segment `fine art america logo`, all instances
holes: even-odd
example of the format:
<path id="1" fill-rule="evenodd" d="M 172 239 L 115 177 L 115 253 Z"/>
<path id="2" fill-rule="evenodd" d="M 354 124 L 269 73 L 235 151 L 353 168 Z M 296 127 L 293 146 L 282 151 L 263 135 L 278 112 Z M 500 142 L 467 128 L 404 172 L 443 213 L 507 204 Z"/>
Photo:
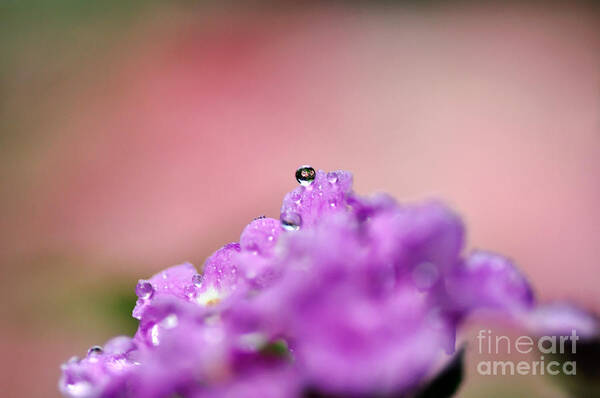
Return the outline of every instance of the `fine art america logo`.
<path id="1" fill-rule="evenodd" d="M 560 374 L 569 375 L 576 375 L 576 361 L 559 361 L 552 359 L 561 354 L 575 354 L 577 349 L 577 342 L 579 338 L 574 329 L 570 336 L 544 336 L 534 339 L 529 336 L 510 337 L 506 336 L 492 335 L 491 330 L 480 330 L 477 336 L 478 344 L 478 353 L 482 355 L 526 354 L 539 353 L 539 360 L 523 360 L 519 361 L 507 360 L 492 360 L 480 361 L 477 365 L 477 372 L 481 375 L 491 376 L 502 375 L 556 375 Z"/>

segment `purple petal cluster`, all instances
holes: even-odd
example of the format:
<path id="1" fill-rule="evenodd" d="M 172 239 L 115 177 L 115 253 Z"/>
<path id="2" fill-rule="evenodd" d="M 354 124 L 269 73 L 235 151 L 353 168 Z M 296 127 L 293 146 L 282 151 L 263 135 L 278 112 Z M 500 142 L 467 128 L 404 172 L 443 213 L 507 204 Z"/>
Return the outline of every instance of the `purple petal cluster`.
<path id="1" fill-rule="evenodd" d="M 141 321 L 134 338 L 117 337 L 102 347 L 94 347 L 84 359 L 73 358 L 63 365 L 59 388 L 66 397 L 297 397 L 313 390 L 325 395 L 369 397 L 410 392 L 431 377 L 434 369 L 454 353 L 456 330 L 472 313 L 482 311 L 513 319 L 536 331 L 552 329 L 560 333 L 575 324 L 589 334 L 597 333 L 596 321 L 567 307 L 550 308 L 536 307 L 530 285 L 519 271 L 504 257 L 482 251 L 463 256 L 464 228 L 460 218 L 442 203 L 400 204 L 385 194 L 364 198 L 352 192 L 352 175 L 344 171 L 323 172 L 304 166 L 295 173 L 300 185 L 284 197 L 279 219 L 260 217 L 248 223 L 238 242 L 224 246 L 207 259 L 201 271 L 186 263 L 167 269 L 136 285 L 137 302 L 132 315 Z"/>

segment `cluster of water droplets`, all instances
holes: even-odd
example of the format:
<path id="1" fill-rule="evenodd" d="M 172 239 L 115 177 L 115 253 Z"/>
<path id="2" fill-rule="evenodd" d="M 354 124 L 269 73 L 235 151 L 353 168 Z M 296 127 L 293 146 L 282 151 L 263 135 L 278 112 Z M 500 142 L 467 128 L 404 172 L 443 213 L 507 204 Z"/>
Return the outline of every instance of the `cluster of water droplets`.
<path id="1" fill-rule="evenodd" d="M 63 378 L 61 381 L 65 392 L 71 397 L 85 397 L 96 396 L 98 391 L 99 387 L 91 376 L 87 373 L 86 369 L 90 363 L 95 363 L 102 360 L 104 350 L 102 346 L 94 345 L 88 349 L 87 354 L 83 359 L 77 356 L 72 357 L 60 367 L 63 372 Z M 109 362 L 104 365 L 110 365 Z"/>
<path id="2" fill-rule="evenodd" d="M 296 180 L 305 190 L 312 190 L 317 176 L 317 173 L 313 167 L 305 165 L 298 168 L 295 173 Z M 295 231 L 300 229 L 303 224 L 302 216 L 297 212 L 293 210 L 286 210 L 281 213 L 280 218 L 282 228 L 288 231 Z M 290 198 L 296 205 L 300 206 L 302 201 L 302 189 L 298 190 L 295 190 L 290 193 Z M 338 183 L 339 177 L 338 173 L 334 171 L 326 173 L 326 179 L 328 183 L 334 185 Z M 333 209 L 338 205 L 335 199 L 331 198 L 328 205 Z M 320 183 L 317 188 L 319 196 L 323 196 L 322 187 Z"/>
<path id="3" fill-rule="evenodd" d="M 185 295 L 189 298 L 192 299 L 196 297 L 202 285 L 204 278 L 205 277 L 201 274 L 194 274 L 191 279 L 191 284 L 185 286 L 184 291 Z"/>
<path id="4" fill-rule="evenodd" d="M 295 231 L 300 229 L 302 225 L 302 218 L 299 213 L 291 211 L 286 211 L 281 213 L 280 217 L 281 225 L 286 231 Z M 299 184 L 304 187 L 310 187 L 316 178 L 316 172 L 313 167 L 306 165 L 298 168 L 295 173 L 295 177 Z M 299 203 L 301 199 L 301 194 L 297 191 L 292 191 L 292 200 Z"/>
<path id="5" fill-rule="evenodd" d="M 326 174 L 326 180 L 322 178 L 313 167 L 305 165 L 298 168 L 295 173 L 295 177 L 300 187 L 290 193 L 290 197 L 296 206 L 283 211 L 280 215 L 280 226 L 287 231 L 296 231 L 302 228 L 303 220 L 300 209 L 304 206 L 310 206 L 310 198 L 307 203 L 305 196 L 311 192 L 316 195 L 323 196 L 323 192 L 327 193 L 327 189 L 323 190 L 322 184 L 339 185 L 341 176 L 335 171 Z M 191 274 L 181 285 L 178 280 L 175 284 L 166 271 L 161 274 L 161 280 L 139 280 L 135 288 L 139 306 L 148 305 L 152 299 L 163 293 L 176 291 L 191 301 L 198 301 L 204 289 L 203 284 L 210 289 L 213 283 L 212 279 L 205 281 L 205 276 L 200 273 Z M 111 355 L 112 349 L 107 345 L 106 350 L 100 346 L 91 346 L 83 359 L 76 357 L 72 358 L 64 367 L 84 362 L 92 362 L 105 361 L 111 366 L 120 366 L 124 360 L 124 367 L 131 363 L 138 364 L 130 361 L 123 356 L 112 357 L 107 360 L 103 357 Z M 156 346 L 160 344 L 164 331 L 178 327 L 179 321 L 177 314 L 169 314 L 152 325 L 148 330 L 148 337 L 151 345 Z M 92 393 L 95 386 L 88 380 L 78 378 L 66 381 L 65 387 L 71 396 L 87 396 Z M 220 286 L 225 273 L 235 275 L 238 271 L 235 266 L 225 271 L 220 268 L 216 270 L 215 286 Z M 274 228 L 271 234 L 264 238 L 270 242 L 276 238 L 277 232 Z M 253 249 L 251 240 L 246 250 L 254 250 L 253 254 L 258 254 L 258 247 Z M 266 216 L 259 216 L 255 220 L 264 220 Z M 332 198 L 331 207 L 337 206 Z"/>
<path id="6" fill-rule="evenodd" d="M 142 300 L 149 300 L 155 295 L 155 290 L 151 282 L 147 280 L 139 280 L 136 286 L 135 291 L 138 298 Z M 188 298 L 192 299 L 196 297 L 202 285 L 204 278 L 202 274 L 195 273 L 191 278 L 191 283 L 184 287 L 184 293 Z"/>

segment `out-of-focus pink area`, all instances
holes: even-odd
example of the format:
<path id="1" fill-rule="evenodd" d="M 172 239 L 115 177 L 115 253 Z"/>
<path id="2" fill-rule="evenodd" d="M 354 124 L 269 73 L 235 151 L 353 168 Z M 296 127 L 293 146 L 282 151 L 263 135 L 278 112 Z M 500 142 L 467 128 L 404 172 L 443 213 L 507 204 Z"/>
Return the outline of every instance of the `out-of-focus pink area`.
<path id="1" fill-rule="evenodd" d="M 147 276 L 163 267 L 189 259 L 197 265 L 222 244 L 237 240 L 245 224 L 259 214 L 277 217 L 283 194 L 295 186 L 293 171 L 304 162 L 320 168 L 353 170 L 357 192 L 388 191 L 401 201 L 437 197 L 447 200 L 466 220 L 470 247 L 486 248 L 511 256 L 531 279 L 542 299 L 567 298 L 600 310 L 600 294 L 598 290 L 600 218 L 600 17 L 585 8 L 517 6 L 506 8 L 485 6 L 413 8 L 298 8 L 266 12 L 176 11 L 162 8 L 126 34 L 106 58 L 75 73 L 58 89 L 29 95 L 42 97 L 44 113 L 35 108 L 30 140 L 10 155 L 22 167 L 7 175 L 11 188 L 1 202 L 3 208 L 2 249 L 4 284 L 24 283 L 25 278 L 11 275 L 26 273 L 27 262 L 44 252 L 76 257 L 78 272 Z M 10 355 L 32 356 L 42 341 L 50 350 L 37 364 L 17 362 L 12 371 L 34 367 L 46 387 L 35 391 L 53 391 L 58 365 L 74 347 L 60 340 L 82 335 L 81 330 L 66 330 L 52 333 L 54 344 L 31 335 L 3 348 Z M 27 395 L 17 380 L 1 381 L 12 395 Z M 17 323 L 1 333 L 11 339 L 22 325 Z M 5 302 L 3 312 L 13 316 Z"/>

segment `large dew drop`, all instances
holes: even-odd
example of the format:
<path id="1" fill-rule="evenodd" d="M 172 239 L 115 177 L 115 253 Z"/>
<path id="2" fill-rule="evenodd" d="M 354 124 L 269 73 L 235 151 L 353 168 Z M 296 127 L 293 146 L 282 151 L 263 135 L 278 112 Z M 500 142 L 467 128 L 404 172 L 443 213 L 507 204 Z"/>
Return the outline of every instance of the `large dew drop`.
<path id="1" fill-rule="evenodd" d="M 297 169 L 295 175 L 296 179 L 301 185 L 305 186 L 309 186 L 314 180 L 316 176 L 316 174 L 315 169 L 310 166 L 304 165 L 306 166 L 302 166 Z"/>

